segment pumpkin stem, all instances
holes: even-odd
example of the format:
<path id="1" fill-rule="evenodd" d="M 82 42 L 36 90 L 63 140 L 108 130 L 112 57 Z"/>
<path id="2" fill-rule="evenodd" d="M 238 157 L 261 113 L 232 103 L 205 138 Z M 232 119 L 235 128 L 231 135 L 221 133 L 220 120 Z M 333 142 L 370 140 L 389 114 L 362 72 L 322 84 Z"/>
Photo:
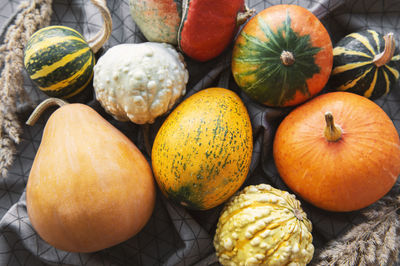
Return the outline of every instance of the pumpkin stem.
<path id="1" fill-rule="evenodd" d="M 395 41 L 393 33 L 389 33 L 383 37 L 385 42 L 385 44 L 384 51 L 381 53 L 375 56 L 373 62 L 377 67 L 380 67 L 388 63 L 392 58 L 394 54 L 395 50 Z"/>
<path id="2" fill-rule="evenodd" d="M 340 126 L 335 124 L 333 116 L 331 112 L 326 112 L 325 115 L 326 126 L 324 132 L 325 138 L 330 142 L 335 142 L 341 139 L 342 134 L 342 130 Z"/>
<path id="3" fill-rule="evenodd" d="M 293 53 L 288 51 L 284 50 L 281 54 L 280 58 L 282 62 L 285 66 L 289 66 L 295 63 L 295 59 Z"/>
<path id="4" fill-rule="evenodd" d="M 91 0 L 92 4 L 96 6 L 99 10 L 102 16 L 104 22 L 101 31 L 98 32 L 94 37 L 87 41 L 94 53 L 96 53 L 100 50 L 103 45 L 109 38 L 111 34 L 112 28 L 112 20 L 110 12 L 108 8 L 105 0 Z"/>
<path id="5" fill-rule="evenodd" d="M 32 113 L 26 122 L 27 125 L 32 126 L 36 123 L 39 118 L 46 109 L 51 106 L 57 105 L 61 107 L 62 106 L 67 104 L 69 103 L 61 99 L 55 98 L 48 98 L 39 104 Z"/>
<path id="6" fill-rule="evenodd" d="M 245 23 L 247 20 L 248 19 L 256 13 L 255 9 L 249 9 L 245 4 L 244 11 L 238 12 L 236 20 L 236 25 L 239 26 Z"/>

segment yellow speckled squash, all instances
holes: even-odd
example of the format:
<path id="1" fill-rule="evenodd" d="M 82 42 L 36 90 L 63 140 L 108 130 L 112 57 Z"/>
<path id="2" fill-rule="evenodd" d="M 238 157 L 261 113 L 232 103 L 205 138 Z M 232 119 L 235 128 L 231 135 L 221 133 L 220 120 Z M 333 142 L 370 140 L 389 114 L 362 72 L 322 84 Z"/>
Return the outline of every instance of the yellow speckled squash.
<path id="1" fill-rule="evenodd" d="M 301 208 L 300 203 L 293 195 L 285 191 L 279 190 L 265 184 L 261 184 L 256 186 L 249 186 L 237 195 L 231 198 L 225 207 L 218 222 L 216 233 L 214 239 L 214 244 L 219 261 L 223 265 L 305 265 L 310 262 L 313 256 L 314 250 L 311 233 L 312 225 Z"/>
<path id="2" fill-rule="evenodd" d="M 246 108 L 240 98 L 232 91 L 221 88 L 209 88 L 193 95 L 181 103 L 168 117 L 158 132 L 153 145 L 152 154 L 152 163 L 154 175 L 161 190 L 168 198 L 190 208 L 203 210 L 212 208 L 222 203 L 237 191 L 244 181 L 248 173 L 253 148 L 251 123 Z"/>

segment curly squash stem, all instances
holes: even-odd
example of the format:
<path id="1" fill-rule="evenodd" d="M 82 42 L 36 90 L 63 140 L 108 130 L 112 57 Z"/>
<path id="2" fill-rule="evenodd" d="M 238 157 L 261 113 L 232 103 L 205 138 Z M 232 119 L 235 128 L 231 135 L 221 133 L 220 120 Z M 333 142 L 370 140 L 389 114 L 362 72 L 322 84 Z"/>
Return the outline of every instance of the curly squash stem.
<path id="1" fill-rule="evenodd" d="M 102 16 L 103 20 L 103 25 L 102 30 L 97 33 L 93 38 L 87 41 L 94 53 L 97 53 L 109 38 L 111 34 L 112 30 L 112 21 L 111 14 L 108 8 L 105 0 L 91 0 L 92 4 L 96 6 L 99 10 Z"/>
<path id="2" fill-rule="evenodd" d="M 324 131 L 324 135 L 327 141 L 331 142 L 335 142 L 341 139 L 342 135 L 342 130 L 340 126 L 335 124 L 333 116 L 331 112 L 326 112 L 325 115 L 326 126 Z"/>
<path id="3" fill-rule="evenodd" d="M 45 110 L 50 107 L 53 106 L 57 105 L 61 107 L 62 106 L 70 103 L 68 103 L 68 102 L 58 98 L 48 98 L 39 104 L 32 113 L 26 122 L 27 125 L 32 126 L 35 124 Z"/>
<path id="4" fill-rule="evenodd" d="M 380 67 L 388 63 L 392 58 L 394 54 L 396 46 L 395 43 L 394 35 L 393 33 L 389 33 L 383 37 L 385 41 L 385 45 L 384 50 L 383 52 L 375 56 L 373 62 L 377 67 Z"/>

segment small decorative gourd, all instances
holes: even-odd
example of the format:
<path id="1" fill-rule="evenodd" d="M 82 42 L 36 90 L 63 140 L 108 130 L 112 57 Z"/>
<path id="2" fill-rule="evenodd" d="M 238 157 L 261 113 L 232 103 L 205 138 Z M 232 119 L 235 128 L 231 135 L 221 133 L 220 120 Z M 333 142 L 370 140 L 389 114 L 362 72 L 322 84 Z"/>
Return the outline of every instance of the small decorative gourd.
<path id="1" fill-rule="evenodd" d="M 86 88 L 91 81 L 93 76 L 93 68 L 95 64 L 95 59 L 94 55 L 108 39 L 111 34 L 112 24 L 111 15 L 106 5 L 105 0 L 91 0 L 93 4 L 97 7 L 102 15 L 104 22 L 102 30 L 93 39 L 86 41 L 84 37 L 78 32 L 70 27 L 60 26 L 51 26 L 43 28 L 33 34 L 27 43 L 24 52 L 24 66 L 31 80 L 46 94 L 51 97 L 64 98 L 69 98 L 79 93 Z"/>
<path id="2" fill-rule="evenodd" d="M 253 15 L 254 11 L 246 8 L 244 0 L 184 0 L 182 3 L 182 17 L 177 34 L 179 49 L 192 58 L 199 61 L 207 61 L 221 54 L 233 40 L 239 26 L 247 21 L 247 19 Z"/>
<path id="3" fill-rule="evenodd" d="M 316 16 L 303 7 L 295 5 L 276 5 L 265 9 L 249 20 L 242 30 L 235 43 L 232 58 L 232 74 L 239 87 L 253 99 L 268 106 L 276 106 L 281 107 L 297 105 L 312 97 L 322 90 L 330 76 L 333 60 L 331 39 L 326 29 Z"/>
<path id="4" fill-rule="evenodd" d="M 337 43 L 333 51 L 334 58 L 331 82 L 333 86 L 336 90 L 355 93 L 371 99 L 376 99 L 388 93 L 396 83 L 400 75 L 400 55 L 398 50 L 395 46 L 395 41 L 393 33 L 389 33 L 385 36 L 373 30 L 365 30 L 358 32 L 352 33 L 346 36 Z"/>
<path id="5" fill-rule="evenodd" d="M 249 17 L 253 15 L 254 11 L 246 9 L 244 0 L 136 0 L 130 0 L 130 6 L 132 18 L 148 41 L 155 42 L 164 42 L 179 46 L 179 50 L 193 59 L 200 61 L 206 61 L 216 57 L 223 52 L 232 41 L 239 26 L 245 22 Z"/>
<path id="6" fill-rule="evenodd" d="M 232 197 L 226 204 L 218 222 L 216 232 L 214 239 L 214 245 L 219 262 L 223 265 L 305 265 L 311 261 L 314 251 L 314 247 L 312 243 L 312 225 L 301 208 L 300 203 L 293 195 L 285 191 L 276 189 L 266 184 L 260 184 L 255 186 L 253 185 L 247 187 L 238 194 Z"/>
<path id="7" fill-rule="evenodd" d="M 116 119 L 122 121 L 126 121 L 130 120 L 135 123 L 142 124 L 153 123 L 155 118 L 167 112 L 186 91 L 186 84 L 188 81 L 188 72 L 185 67 L 185 63 L 182 56 L 169 44 L 161 43 L 145 42 L 147 43 L 123 44 L 117 45 L 109 49 L 98 61 L 94 69 L 94 80 L 93 84 L 95 91 L 97 100 L 101 103 L 105 110 L 109 113 Z"/>
<path id="8" fill-rule="evenodd" d="M 25 49 L 24 60 L 25 67 L 31 79 L 43 92 L 52 97 L 67 98 L 71 97 L 80 92 L 88 85 L 92 78 L 95 61 L 93 52 L 81 34 L 71 28 L 60 26 L 50 26 L 37 31 L 29 40 Z"/>

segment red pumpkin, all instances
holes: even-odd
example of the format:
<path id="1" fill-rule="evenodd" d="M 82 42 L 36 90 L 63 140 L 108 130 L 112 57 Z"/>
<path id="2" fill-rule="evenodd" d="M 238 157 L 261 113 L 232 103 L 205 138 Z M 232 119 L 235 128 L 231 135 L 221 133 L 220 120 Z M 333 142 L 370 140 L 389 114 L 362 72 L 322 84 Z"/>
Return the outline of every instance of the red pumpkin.
<path id="1" fill-rule="evenodd" d="M 273 153 L 276 165 L 280 175 L 286 184 L 296 193 L 309 202 L 320 208 L 332 211 L 351 211 L 360 209 L 373 203 L 386 194 L 395 183 L 400 173 L 400 143 L 398 134 L 391 120 L 379 106 L 367 98 L 352 93 L 342 92 L 335 92 L 324 94 L 300 106 L 293 111 L 283 120 L 278 129 L 274 140 Z"/>
<path id="2" fill-rule="evenodd" d="M 179 48 L 188 56 L 199 61 L 207 61 L 219 55 L 229 44 L 232 40 L 237 29 L 237 25 L 243 23 L 253 12 L 245 12 L 244 0 L 188 0 L 182 2 L 182 19 L 178 33 L 178 40 Z"/>

